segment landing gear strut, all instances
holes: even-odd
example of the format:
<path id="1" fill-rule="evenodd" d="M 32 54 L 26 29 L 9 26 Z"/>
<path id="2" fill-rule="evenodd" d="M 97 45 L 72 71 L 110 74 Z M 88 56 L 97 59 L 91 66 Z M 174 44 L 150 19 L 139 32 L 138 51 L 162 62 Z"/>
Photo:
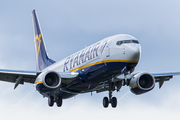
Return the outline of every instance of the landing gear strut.
<path id="1" fill-rule="evenodd" d="M 110 89 L 109 94 L 109 100 L 108 97 L 104 97 L 103 100 L 103 104 L 104 108 L 107 108 L 109 104 L 110 103 L 113 108 L 116 108 L 117 104 L 117 98 L 116 97 L 112 97 L 112 91 Z"/>

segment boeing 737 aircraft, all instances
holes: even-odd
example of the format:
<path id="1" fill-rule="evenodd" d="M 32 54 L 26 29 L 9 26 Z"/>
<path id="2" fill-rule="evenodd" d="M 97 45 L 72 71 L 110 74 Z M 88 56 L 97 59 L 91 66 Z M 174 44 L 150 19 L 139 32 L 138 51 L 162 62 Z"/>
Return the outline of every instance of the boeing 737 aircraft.
<path id="1" fill-rule="evenodd" d="M 175 75 L 180 75 L 180 72 L 172 73 L 155 74 L 151 74 L 147 72 L 141 72 L 133 73 L 140 59 L 141 51 L 141 47 L 137 39 L 130 35 L 124 34 L 120 34 L 108 37 L 65 58 L 57 62 L 49 58 L 47 53 L 42 34 L 39 24 L 37 16 L 35 10 L 32 11 L 32 16 L 34 32 L 34 37 L 36 57 L 36 61 L 37 71 L 35 72 L 24 71 L 10 70 L 4 70 L 0 69 L 0 80 L 3 81 L 15 83 L 14 89 L 20 84 L 28 83 L 32 83 L 38 92 L 44 97 L 48 97 L 48 104 L 51 108 L 56 101 L 58 107 L 62 107 L 62 100 L 65 99 L 70 98 L 76 95 L 89 92 L 95 92 L 99 93 L 101 92 L 108 91 L 109 93 L 108 97 L 103 97 L 103 105 L 106 109 L 110 103 L 114 109 L 117 105 L 117 98 L 112 96 L 112 92 L 120 90 L 122 86 L 129 86 L 132 93 L 139 95 L 147 92 L 151 90 L 155 87 L 155 83 L 158 82 L 159 84 L 159 88 L 161 88 L 164 82 L 169 80 Z M 121 75 L 123 77 L 118 77 Z"/>

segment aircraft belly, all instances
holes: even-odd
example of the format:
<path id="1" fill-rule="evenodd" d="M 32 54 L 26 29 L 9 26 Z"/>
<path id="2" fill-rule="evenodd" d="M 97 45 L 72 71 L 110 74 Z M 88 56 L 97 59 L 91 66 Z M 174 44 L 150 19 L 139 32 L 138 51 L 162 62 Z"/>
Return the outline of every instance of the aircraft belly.
<path id="1" fill-rule="evenodd" d="M 59 88 L 54 90 L 47 88 L 42 84 L 40 84 L 36 85 L 36 89 L 44 96 L 46 97 L 51 96 L 60 96 L 64 99 L 75 96 L 76 95 L 80 93 L 91 92 L 92 90 L 93 89 L 100 85 L 100 83 L 110 80 L 112 77 L 113 76 L 117 76 L 121 74 L 122 70 L 125 67 L 130 67 L 132 68 L 136 66 L 138 64 L 136 63 L 117 62 L 109 62 L 105 63 L 102 63 L 91 66 L 79 70 L 76 72 L 79 72 L 79 77 L 74 80 L 69 84 L 66 86 L 62 88 Z"/>
<path id="2" fill-rule="evenodd" d="M 37 85 L 36 86 L 36 90 L 45 97 L 52 96 L 60 96 L 64 99 L 66 99 L 74 96 L 78 94 L 64 92 L 59 89 L 61 88 L 53 89 L 54 90 L 46 88 L 43 84 L 39 84 Z"/>
<path id="3" fill-rule="evenodd" d="M 109 70 L 107 66 L 103 63 L 99 64 L 78 70 L 79 74 L 79 79 L 74 80 L 70 85 L 66 86 L 67 89 L 70 90 L 81 92 L 83 91 L 85 91 L 83 92 L 88 91 L 99 85 L 99 82 L 102 81 L 102 78 L 106 78 L 108 70 Z"/>
<path id="4" fill-rule="evenodd" d="M 82 69 L 78 71 L 79 73 L 79 79 L 74 80 L 71 84 L 66 87 L 69 90 L 74 90 L 80 92 L 89 92 L 94 88 L 100 85 L 98 84 L 105 81 L 106 81 L 112 78 L 112 76 L 117 76 L 121 74 L 122 74 L 122 68 L 123 70 L 125 66 L 126 67 L 129 69 L 133 68 L 138 64 L 136 63 L 117 62 L 109 62 L 107 63 L 103 63 L 99 64 L 89 67 Z"/>

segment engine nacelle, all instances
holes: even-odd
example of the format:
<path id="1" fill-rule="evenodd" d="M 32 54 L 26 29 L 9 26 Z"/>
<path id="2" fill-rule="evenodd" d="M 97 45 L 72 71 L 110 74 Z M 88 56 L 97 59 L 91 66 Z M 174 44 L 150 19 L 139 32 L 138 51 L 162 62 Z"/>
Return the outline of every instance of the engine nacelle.
<path id="1" fill-rule="evenodd" d="M 155 85 L 155 80 L 153 76 L 151 74 L 143 72 L 142 72 L 135 74 L 130 81 L 130 84 L 129 84 L 131 92 L 137 95 L 145 93 L 153 89 Z"/>
<path id="2" fill-rule="evenodd" d="M 43 83 L 44 87 L 41 88 L 45 90 L 45 88 L 50 89 L 55 89 L 59 87 L 61 83 L 61 78 L 60 74 L 54 71 L 49 71 L 41 73 L 37 78 L 36 81 L 40 81 L 38 82 Z M 41 81 L 43 82 L 40 82 Z"/>

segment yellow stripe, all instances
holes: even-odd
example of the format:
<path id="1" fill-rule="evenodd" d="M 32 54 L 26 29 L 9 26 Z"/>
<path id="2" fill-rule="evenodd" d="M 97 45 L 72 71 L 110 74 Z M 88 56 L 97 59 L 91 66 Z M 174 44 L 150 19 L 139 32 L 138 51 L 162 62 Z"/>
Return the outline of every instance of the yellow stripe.
<path id="1" fill-rule="evenodd" d="M 135 86 L 130 87 L 133 88 L 131 89 L 138 87 L 136 84 Z"/>
<path id="2" fill-rule="evenodd" d="M 43 83 L 43 81 L 39 81 L 35 83 L 35 85 Z"/>
<path id="3" fill-rule="evenodd" d="M 103 63 L 116 62 L 120 62 L 133 63 L 138 63 L 138 61 L 134 61 L 122 60 L 103 60 L 105 61 L 101 61 L 93 63 L 92 63 L 79 67 L 69 71 L 71 72 L 76 71 L 87 67 L 99 64 Z"/>

